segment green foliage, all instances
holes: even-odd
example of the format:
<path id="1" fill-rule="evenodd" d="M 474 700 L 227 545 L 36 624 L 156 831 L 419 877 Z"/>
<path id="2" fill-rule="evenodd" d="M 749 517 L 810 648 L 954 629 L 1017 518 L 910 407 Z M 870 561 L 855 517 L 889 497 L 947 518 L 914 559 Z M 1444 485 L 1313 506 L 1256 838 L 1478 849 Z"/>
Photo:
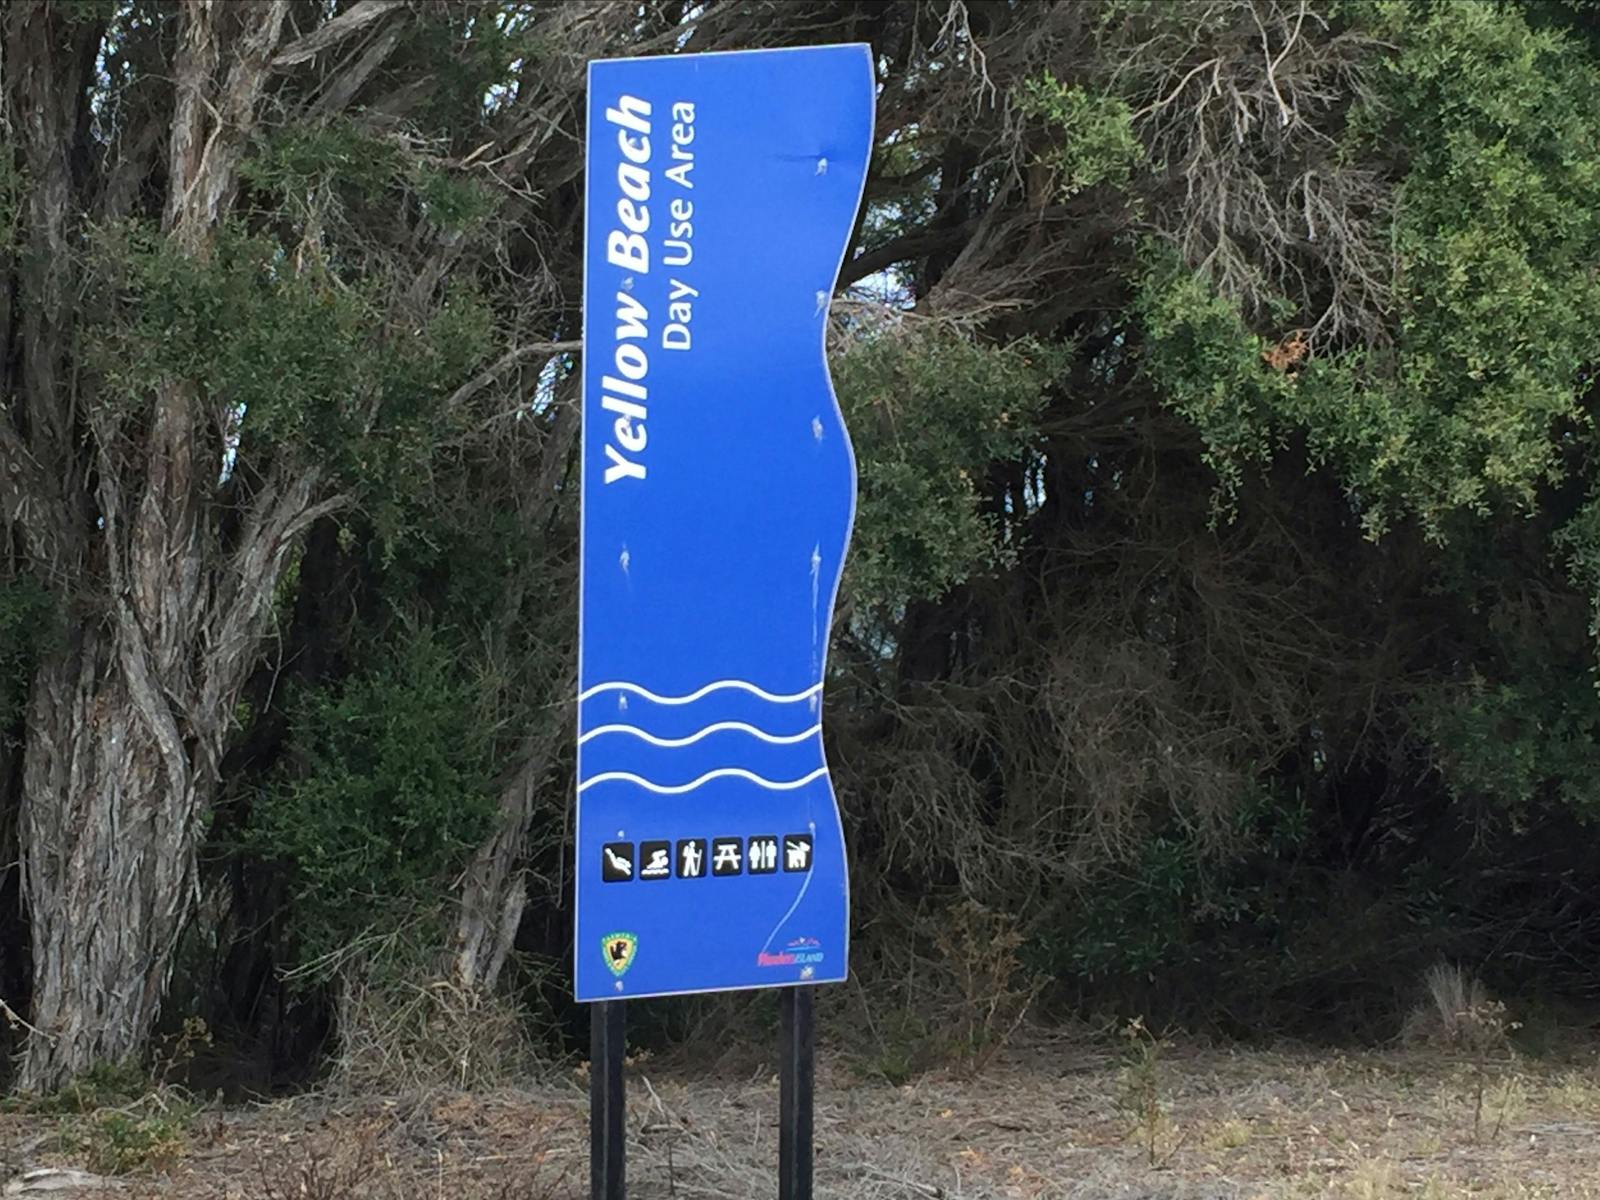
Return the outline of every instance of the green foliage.
<path id="1" fill-rule="evenodd" d="M 1264 461 L 1292 430 L 1306 432 L 1314 462 L 1329 462 L 1340 472 L 1368 531 L 1376 537 L 1405 515 L 1415 517 L 1431 537 L 1442 540 L 1453 514 L 1487 515 L 1498 506 L 1531 510 L 1539 488 L 1562 478 L 1560 433 L 1586 426 L 1576 387 L 1600 312 L 1600 286 L 1591 267 L 1600 251 L 1600 170 L 1590 149 L 1600 128 L 1600 72 L 1559 33 L 1531 31 L 1516 9 L 1486 5 L 1405 5 L 1374 9 L 1400 48 L 1386 64 L 1381 97 L 1354 114 L 1346 152 L 1371 154 L 1378 144 L 1403 147 L 1405 168 L 1392 235 L 1399 280 L 1392 344 L 1315 357 L 1298 373 L 1272 358 L 1277 339 L 1263 339 L 1195 276 L 1159 261 L 1146 272 L 1138 310 L 1148 338 L 1146 367 L 1168 401 L 1200 429 L 1226 498 L 1236 490 L 1246 466 Z"/>
<path id="2" fill-rule="evenodd" d="M 428 219 L 451 231 L 467 231 L 479 226 L 492 215 L 497 206 L 497 199 L 487 187 L 473 180 L 436 167 L 424 165 L 418 168 L 416 179 L 417 194 Z"/>
<path id="3" fill-rule="evenodd" d="M 415 101 L 413 119 L 423 131 L 455 137 L 488 120 L 515 100 L 526 85 L 523 77 L 557 69 L 553 60 L 570 51 L 569 46 L 542 27 L 536 6 L 513 2 L 482 10 L 449 5 L 423 5 L 408 26 L 401 56 L 426 67 L 430 85 Z"/>
<path id="4" fill-rule="evenodd" d="M 1592 497 L 1582 505 L 1556 534 L 1554 540 L 1556 550 L 1563 559 L 1568 576 L 1591 600 L 1590 634 L 1600 642 L 1600 498 Z"/>
<path id="5" fill-rule="evenodd" d="M 1112 873 L 1073 906 L 1068 919 L 1037 939 L 1030 956 L 1036 967 L 1057 978 L 1076 978 L 1091 982 L 1146 975 L 1159 970 L 1181 970 L 1199 950 L 1195 935 L 1202 895 L 1205 862 L 1194 843 L 1180 837 L 1162 836 L 1146 841 L 1125 874 Z"/>
<path id="6" fill-rule="evenodd" d="M 871 1047 L 864 1050 L 852 1059 L 852 1070 L 863 1078 L 881 1081 L 895 1087 L 904 1086 L 939 1061 L 937 1045 L 939 1036 L 923 1017 L 912 1011 L 897 1008 L 881 1014 L 876 1018 L 872 1032 L 875 1039 Z"/>
<path id="7" fill-rule="evenodd" d="M 113 20 L 122 6 L 122 0 L 64 0 L 59 5 L 68 21 L 75 23 Z"/>
<path id="8" fill-rule="evenodd" d="M 1231 838 L 1221 850 L 1186 829 L 1150 833 L 1138 843 L 1133 860 L 1121 865 L 1107 864 L 1084 890 L 1072 899 L 1065 912 L 1035 937 L 1026 954 L 1032 966 L 1054 978 L 1120 986 L 1164 973 L 1193 971 L 1213 953 L 1215 945 L 1235 930 L 1272 931 L 1285 919 L 1271 864 L 1292 858 L 1306 849 L 1311 835 L 1303 799 L 1283 789 L 1258 788 L 1238 804 Z"/>
<path id="9" fill-rule="evenodd" d="M 32 577 L 23 576 L 7 581 L 0 581 L 0 738 L 7 738 L 9 729 L 20 716 L 26 699 L 30 675 L 40 653 L 48 648 L 57 633 L 55 604 L 48 593 Z"/>
<path id="10" fill-rule="evenodd" d="M 117 1175 L 170 1166 L 185 1151 L 189 1127 L 198 1109 L 188 1094 L 163 1082 L 134 1059 L 120 1063 L 99 1063 L 46 1096 L 19 1094 L 0 1101 L 0 1111 L 61 1117 L 57 1147 L 64 1153 L 80 1156 L 89 1170 L 102 1174 Z M 196 1042 L 210 1040 L 202 1021 L 186 1020 L 182 1033 L 156 1054 L 157 1065 L 170 1068 L 191 1053 Z"/>
<path id="11" fill-rule="evenodd" d="M 182 252 L 150 226 L 128 225 L 100 232 L 97 257 L 100 276 L 123 318 L 99 330 L 91 354 L 117 403 L 138 410 L 161 383 L 198 386 L 213 403 L 240 416 L 240 456 L 247 461 L 277 453 L 317 456 L 350 483 L 379 493 L 404 481 L 459 418 L 439 402 L 489 353 L 495 324 L 481 300 L 464 286 L 417 323 L 398 329 L 391 324 L 378 278 L 347 285 L 315 261 L 306 261 L 267 236 L 230 229 L 207 260 Z"/>
<path id="12" fill-rule="evenodd" d="M 189 1114 L 178 1112 L 135 1113 L 106 1111 L 72 1124 L 63 1133 L 62 1143 L 79 1149 L 90 1172 L 108 1175 L 123 1175 L 139 1171 L 167 1169 L 182 1156 L 187 1144 Z"/>
<path id="13" fill-rule="evenodd" d="M 149 1094 L 155 1086 L 148 1072 L 137 1062 L 130 1061 L 118 1064 L 102 1063 L 96 1065 L 52 1093 L 40 1096 L 19 1095 L 6 1099 L 3 1110 L 41 1115 L 64 1115 L 87 1114 L 102 1109 L 128 1105 Z"/>
<path id="14" fill-rule="evenodd" d="M 256 797 L 251 816 L 251 840 L 258 852 L 290 863 L 301 961 L 313 964 L 346 947 L 369 930 L 406 923 L 419 907 L 437 916 L 444 910 L 438 899 L 471 850 L 489 833 L 495 812 L 493 722 L 474 679 L 437 631 L 418 629 L 397 641 L 371 668 L 330 689 L 305 692 L 291 710 L 293 758 Z"/>
<path id="15" fill-rule="evenodd" d="M 185 1093 L 157 1082 L 141 1065 L 132 1061 L 120 1064 L 98 1064 L 53 1093 L 41 1096 L 15 1095 L 0 1102 L 0 1111 L 61 1117 L 58 1142 L 61 1152 L 81 1156 L 90 1171 L 113 1175 L 169 1166 L 186 1148 L 188 1125 L 196 1113 L 195 1105 Z"/>
<path id="16" fill-rule="evenodd" d="M 1079 85 L 1067 85 L 1048 73 L 1025 82 L 1016 99 L 1023 113 L 1046 126 L 1054 143 L 1042 159 L 1055 175 L 1059 192 L 1068 196 L 1101 184 L 1124 185 L 1144 156 L 1143 145 L 1134 129 L 1131 109 L 1124 100 L 1111 94 L 1091 91 Z"/>
<path id="17" fill-rule="evenodd" d="M 1294 384 L 1284 376 L 1267 370 L 1260 361 L 1266 342 L 1248 328 L 1237 306 L 1217 294 L 1199 275 L 1185 269 L 1175 257 L 1150 245 L 1145 252 L 1148 263 L 1132 310 L 1144 338 L 1141 365 L 1160 390 L 1164 401 L 1194 424 L 1203 438 L 1202 460 L 1215 472 L 1219 485 L 1211 501 L 1219 513 L 1231 514 L 1248 468 L 1266 465 L 1281 442 L 1281 414 Z"/>
<path id="18" fill-rule="evenodd" d="M 303 209 L 308 194 L 321 187 L 334 186 L 342 192 L 363 198 L 376 198 L 403 176 L 408 160 L 395 143 L 376 136 L 348 121 L 284 128 L 263 141 L 240 167 L 243 178 L 293 210 Z"/>
<path id="19" fill-rule="evenodd" d="M 303 221 L 326 223 L 330 205 L 400 205 L 408 195 L 413 195 L 427 219 L 452 231 L 468 231 L 481 225 L 497 208 L 499 200 L 487 186 L 464 174 L 407 152 L 396 140 L 380 137 L 350 121 L 286 127 L 263 140 L 241 167 L 241 175 L 261 192 L 271 211 L 289 210 Z"/>
<path id="20" fill-rule="evenodd" d="M 864 604 L 891 607 L 911 598 L 931 597 L 1005 560 L 993 517 L 983 511 L 984 474 L 991 462 L 1016 457 L 1033 437 L 1045 389 L 1061 368 L 1063 351 L 1028 342 L 989 346 L 954 331 L 914 324 L 858 334 L 831 365 L 858 462 L 860 495 L 849 569 L 852 592 Z"/>
<path id="21" fill-rule="evenodd" d="M 1555 802 L 1590 822 L 1600 819 L 1600 701 L 1590 680 L 1575 672 L 1564 676 L 1535 670 L 1519 681 L 1494 683 L 1476 676 L 1465 689 L 1425 702 L 1419 718 L 1439 751 L 1439 769 L 1446 784 L 1459 796 L 1491 800 L 1524 822 L 1534 819 L 1543 805 Z"/>
<path id="22" fill-rule="evenodd" d="M 1424 413 L 1418 429 L 1446 453 L 1451 474 L 1479 476 L 1481 488 L 1430 479 L 1418 509 L 1426 521 L 1455 505 L 1482 510 L 1485 495 L 1501 495 L 1524 509 L 1533 503 L 1534 487 L 1561 474 L 1551 432 L 1580 419 L 1575 392 L 1578 370 L 1591 353 L 1593 325 L 1600 316 L 1600 287 L 1592 268 L 1600 247 L 1600 167 L 1591 151 L 1600 125 L 1600 71 L 1559 34 L 1531 32 L 1514 9 L 1442 5 L 1418 28 L 1414 11 L 1396 15 L 1410 32 L 1406 48 L 1391 65 L 1384 132 L 1412 129 L 1413 156 L 1395 233 L 1404 303 L 1401 375 L 1405 403 Z"/>

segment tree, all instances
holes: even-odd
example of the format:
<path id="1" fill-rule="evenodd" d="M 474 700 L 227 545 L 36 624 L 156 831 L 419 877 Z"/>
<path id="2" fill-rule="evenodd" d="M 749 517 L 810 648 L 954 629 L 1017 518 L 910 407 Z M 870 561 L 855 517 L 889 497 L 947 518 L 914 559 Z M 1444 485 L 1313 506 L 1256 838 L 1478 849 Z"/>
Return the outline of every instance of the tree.
<path id="1" fill-rule="evenodd" d="M 541 148 L 530 110 L 484 114 L 484 71 L 499 72 L 527 14 L 460 4 L 410 10 L 395 0 L 365 0 L 336 8 L 278 0 L 226 3 L 26 3 L 4 14 L 8 323 L 0 501 L 12 566 L 48 592 L 66 633 L 39 655 L 29 690 L 19 808 L 34 982 L 23 1086 L 46 1087 L 101 1060 L 136 1054 L 154 1020 L 196 889 L 196 849 L 211 813 L 242 695 L 278 613 L 278 590 L 315 522 L 378 497 L 440 441 L 475 418 L 470 402 L 504 372 L 555 352 L 549 338 L 494 344 L 523 310 L 494 311 L 474 287 L 472 255 L 494 239 L 474 236 L 505 195 L 490 196 L 442 141 L 418 133 L 464 97 L 480 126 L 499 116 L 496 168 L 510 177 Z M 561 317 L 547 307 L 535 327 L 557 330 Z M 415 71 L 442 44 L 459 52 Z M 460 31 L 479 17 L 488 22 L 470 42 Z"/>

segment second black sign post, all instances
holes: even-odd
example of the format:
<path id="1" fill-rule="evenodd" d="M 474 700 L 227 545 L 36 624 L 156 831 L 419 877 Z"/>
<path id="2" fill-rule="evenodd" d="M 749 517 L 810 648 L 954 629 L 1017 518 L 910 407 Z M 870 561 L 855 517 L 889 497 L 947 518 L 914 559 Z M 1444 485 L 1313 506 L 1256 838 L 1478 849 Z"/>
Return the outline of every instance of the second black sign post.
<path id="1" fill-rule="evenodd" d="M 813 1191 L 814 1054 L 815 1050 L 813 986 L 798 986 L 780 990 L 780 1167 L 779 1200 L 811 1200 Z"/>

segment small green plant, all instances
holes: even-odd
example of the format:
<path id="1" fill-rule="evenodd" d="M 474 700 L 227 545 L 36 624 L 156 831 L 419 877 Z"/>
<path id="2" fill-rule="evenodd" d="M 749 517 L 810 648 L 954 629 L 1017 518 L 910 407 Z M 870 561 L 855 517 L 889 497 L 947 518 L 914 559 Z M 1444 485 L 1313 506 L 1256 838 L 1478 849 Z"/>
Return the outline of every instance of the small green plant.
<path id="1" fill-rule="evenodd" d="M 182 1155 L 197 1108 L 189 1093 L 167 1082 L 171 1073 L 187 1063 L 197 1046 L 209 1043 L 209 1032 L 201 1019 L 189 1018 L 179 1032 L 166 1038 L 153 1055 L 154 1072 L 135 1062 L 96 1064 L 53 1093 L 42 1095 L 16 1095 L 0 1101 L 0 1111 L 61 1118 L 55 1143 L 62 1154 L 80 1157 L 87 1169 L 103 1175 L 122 1175 L 145 1170 L 166 1170 Z"/>
<path id="2" fill-rule="evenodd" d="M 935 1057 L 930 1048 L 932 1033 L 924 1019 L 909 1011 L 901 1010 L 891 1012 L 874 1025 L 875 1041 L 874 1049 L 855 1062 L 855 1071 L 865 1078 L 881 1080 L 895 1086 L 907 1084 Z"/>
<path id="3" fill-rule="evenodd" d="M 954 975 L 958 991 L 954 1054 L 974 1070 L 980 1070 L 1003 1048 L 1022 1023 L 1043 986 L 1043 978 L 1026 971 L 1018 956 L 1025 940 L 1014 917 L 968 901 L 954 910 L 936 943 L 948 970 Z"/>
<path id="4" fill-rule="evenodd" d="M 1509 1018 L 1506 1004 L 1490 996 L 1481 981 L 1458 965 L 1439 963 L 1429 969 L 1424 978 L 1426 999 L 1407 1019 L 1405 1035 L 1409 1040 L 1427 1042 L 1467 1056 L 1472 1110 L 1472 1138 L 1476 1142 L 1497 1139 L 1521 1091 L 1520 1081 L 1512 1069 L 1516 1056 L 1510 1039 L 1520 1024 Z M 1496 1113 L 1486 1131 L 1487 1110 L 1491 1094 L 1498 1088 L 1500 1094 Z"/>
<path id="5" fill-rule="evenodd" d="M 144 1170 L 166 1170 L 180 1158 L 187 1144 L 188 1111 L 140 1114 L 117 1111 L 100 1112 L 80 1124 L 62 1140 L 76 1142 L 81 1149 L 87 1169 L 101 1174 L 122 1175 Z"/>
<path id="6" fill-rule="evenodd" d="M 1152 1168 L 1162 1163 L 1161 1142 L 1170 1132 L 1170 1122 L 1162 1096 L 1161 1059 L 1166 1043 L 1146 1026 L 1141 1016 L 1129 1021 L 1121 1033 L 1127 1043 L 1123 1054 L 1122 1091 L 1117 1107 L 1133 1122 L 1133 1130 Z"/>

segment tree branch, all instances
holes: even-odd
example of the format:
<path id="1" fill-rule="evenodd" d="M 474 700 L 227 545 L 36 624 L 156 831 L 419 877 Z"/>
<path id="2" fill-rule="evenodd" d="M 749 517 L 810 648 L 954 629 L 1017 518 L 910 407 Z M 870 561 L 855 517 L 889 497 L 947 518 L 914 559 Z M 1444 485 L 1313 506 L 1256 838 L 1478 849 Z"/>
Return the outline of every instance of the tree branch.
<path id="1" fill-rule="evenodd" d="M 353 65 L 338 71 L 312 106 L 315 111 L 330 115 L 342 112 L 351 102 L 360 90 L 399 44 L 402 36 L 401 28 L 393 26 L 386 30 L 367 47 Z"/>
<path id="2" fill-rule="evenodd" d="M 404 5 L 402 0 L 361 0 L 356 5 L 289 45 L 272 60 L 274 70 L 282 70 L 305 62 Z"/>
<path id="3" fill-rule="evenodd" d="M 905 235 L 859 254 L 844 265 L 839 275 L 839 286 L 847 286 L 897 263 L 919 258 L 958 245 L 973 232 L 979 222 L 975 218 L 940 230 L 931 230 Z"/>
<path id="4" fill-rule="evenodd" d="M 558 354 L 581 351 L 582 342 L 570 341 L 532 343 L 509 351 L 484 371 L 461 386 L 446 401 L 446 409 L 455 409 L 468 401 L 479 392 L 493 383 L 507 370 L 525 360 L 542 355 L 552 357 Z"/>

